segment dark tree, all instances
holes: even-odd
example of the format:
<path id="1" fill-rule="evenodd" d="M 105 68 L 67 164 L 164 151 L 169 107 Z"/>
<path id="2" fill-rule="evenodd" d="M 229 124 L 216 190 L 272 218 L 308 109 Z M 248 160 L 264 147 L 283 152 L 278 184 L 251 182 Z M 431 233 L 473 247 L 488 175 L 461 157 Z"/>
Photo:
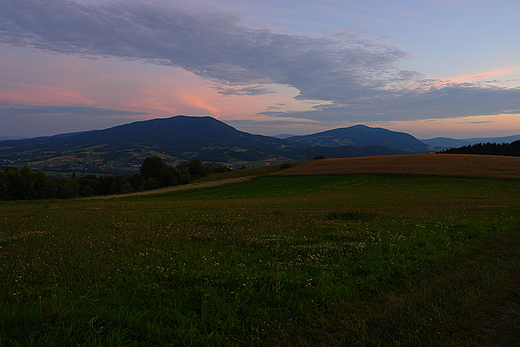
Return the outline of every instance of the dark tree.
<path id="1" fill-rule="evenodd" d="M 158 182 L 159 186 L 174 185 L 179 183 L 181 176 L 177 170 L 163 162 L 161 158 L 156 156 L 152 157 L 147 157 L 141 166 L 140 172 L 144 179 L 155 178 Z"/>
<path id="2" fill-rule="evenodd" d="M 441 153 L 469 154 L 480 154 L 493 155 L 516 156 L 520 156 L 520 141 L 515 141 L 511 143 L 504 143 L 500 144 L 494 143 L 479 143 L 471 145 L 464 146 L 457 148 L 453 148 L 442 151 Z"/>
<path id="3" fill-rule="evenodd" d="M 162 159 L 156 156 L 151 157 L 147 157 L 144 161 L 140 168 L 140 173 L 146 178 L 152 177 L 155 178 L 159 177 L 168 169 L 168 165 L 163 162 Z"/>
<path id="4" fill-rule="evenodd" d="M 197 178 L 206 176 L 207 173 L 205 168 L 200 160 L 194 159 L 188 164 L 188 172 L 192 178 Z"/>
<path id="5" fill-rule="evenodd" d="M 141 166 L 140 173 L 131 177 L 123 175 L 109 176 L 98 176 L 91 174 L 78 178 L 74 173 L 70 178 L 50 179 L 42 170 L 32 171 L 27 165 L 21 169 L 9 168 L 0 171 L 0 200 L 18 200 L 64 198 L 70 198 L 84 196 L 129 193 L 135 191 L 149 190 L 171 185 L 186 184 L 190 182 L 192 178 L 199 178 L 211 173 L 229 171 L 226 166 L 215 167 L 211 164 L 204 166 L 200 160 L 195 159 L 190 162 L 181 162 L 177 169 L 167 165 L 158 157 L 147 157 Z"/>

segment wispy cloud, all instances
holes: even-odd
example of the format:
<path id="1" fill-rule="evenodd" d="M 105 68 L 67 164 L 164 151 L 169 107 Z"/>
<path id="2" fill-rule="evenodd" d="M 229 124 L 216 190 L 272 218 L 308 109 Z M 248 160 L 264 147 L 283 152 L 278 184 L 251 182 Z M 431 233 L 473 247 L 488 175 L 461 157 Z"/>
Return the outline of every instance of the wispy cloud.
<path id="1" fill-rule="evenodd" d="M 408 55 L 399 49 L 347 34 L 318 38 L 274 33 L 266 29 L 254 29 L 244 26 L 236 14 L 214 12 L 196 13 L 180 7 L 166 8 L 155 5 L 133 1 L 117 4 L 90 6 L 66 0 L 0 0 L 0 40 L 5 43 L 34 48 L 50 52 L 100 57 L 117 57 L 127 59 L 137 59 L 152 63 L 180 67 L 203 77 L 225 85 L 244 86 L 263 84 L 277 84 L 290 85 L 300 90 L 300 97 L 304 99 L 351 99 L 359 97 L 385 85 L 384 76 L 394 75 L 396 62 Z"/>
<path id="2" fill-rule="evenodd" d="M 78 116 L 121 116 L 144 115 L 149 113 L 104 108 L 88 106 L 35 106 L 33 107 L 10 107 L 0 108 L 0 117 L 5 116 L 36 115 L 40 114 L 41 115 L 49 114 L 53 115 Z"/>
<path id="3" fill-rule="evenodd" d="M 505 68 L 488 71 L 483 72 L 475 74 L 460 76 L 453 77 L 448 80 L 452 83 L 457 83 L 472 82 L 484 80 L 492 78 L 496 78 L 502 76 L 510 75 L 511 74 L 520 72 L 520 66 L 514 66 L 516 67 Z"/>

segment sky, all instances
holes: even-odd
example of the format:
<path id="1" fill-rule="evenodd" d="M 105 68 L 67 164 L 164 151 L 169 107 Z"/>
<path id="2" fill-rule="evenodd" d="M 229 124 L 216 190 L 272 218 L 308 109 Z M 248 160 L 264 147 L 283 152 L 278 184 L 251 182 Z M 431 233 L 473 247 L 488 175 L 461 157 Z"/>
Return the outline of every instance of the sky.
<path id="1" fill-rule="evenodd" d="M 520 134 L 520 20 L 520 2 L 516 0 L 192 0 L 0 0 L 0 136 L 32 137 L 105 128 L 136 121 L 180 115 L 214 117 L 240 130 L 263 135 L 293 134 L 301 135 L 360 124 L 406 132 L 423 139 L 441 136 L 459 138 L 506 136 Z"/>

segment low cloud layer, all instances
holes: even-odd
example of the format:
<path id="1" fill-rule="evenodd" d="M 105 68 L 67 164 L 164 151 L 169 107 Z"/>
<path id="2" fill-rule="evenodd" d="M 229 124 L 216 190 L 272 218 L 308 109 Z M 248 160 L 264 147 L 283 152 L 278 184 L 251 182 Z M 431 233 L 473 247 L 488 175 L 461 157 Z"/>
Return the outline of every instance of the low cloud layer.
<path id="1" fill-rule="evenodd" d="M 181 7 L 168 7 L 141 1 L 129 1 L 99 5 L 86 5 L 66 0 L 0 0 L 0 42 L 49 52 L 94 57 L 114 57 L 182 68 L 210 81 L 222 95 L 256 95 L 270 93 L 269 85 L 277 84 L 293 87 L 300 91 L 297 100 L 323 100 L 323 104 L 309 111 L 291 112 L 266 111 L 263 116 L 290 117 L 329 121 L 357 122 L 455 117 L 485 114 L 520 112 L 520 89 L 510 89 L 474 84 L 448 84 L 425 79 L 419 72 L 399 70 L 398 64 L 409 55 L 398 48 L 373 41 L 358 35 L 343 33 L 334 36 L 318 37 L 278 34 L 266 29 L 256 29 L 245 26 L 238 14 L 194 11 Z"/>
<path id="2" fill-rule="evenodd" d="M 469 84 L 457 84 L 427 91 L 417 90 L 410 90 L 401 94 L 391 93 L 386 97 L 376 97 L 369 100 L 354 100 L 345 105 L 338 103 L 327 105 L 315 106 L 313 110 L 308 111 L 286 112 L 283 116 L 308 119 L 318 119 L 322 121 L 335 122 L 342 119 L 346 119 L 356 122 L 409 120 L 464 117 L 480 115 L 509 114 L 520 113 L 520 90 L 476 86 Z M 268 111 L 261 114 L 280 117 L 280 113 Z"/>
<path id="3" fill-rule="evenodd" d="M 106 128 L 120 124 L 119 120 L 128 123 L 135 120 L 135 116 L 147 115 L 149 113 L 123 110 L 91 106 L 32 106 L 32 107 L 13 105 L 6 106 L 0 104 L 0 122 L 3 132 L 16 134 L 21 132 L 24 128 L 25 137 L 30 137 L 41 136 L 42 134 L 51 135 L 55 134 Z"/>

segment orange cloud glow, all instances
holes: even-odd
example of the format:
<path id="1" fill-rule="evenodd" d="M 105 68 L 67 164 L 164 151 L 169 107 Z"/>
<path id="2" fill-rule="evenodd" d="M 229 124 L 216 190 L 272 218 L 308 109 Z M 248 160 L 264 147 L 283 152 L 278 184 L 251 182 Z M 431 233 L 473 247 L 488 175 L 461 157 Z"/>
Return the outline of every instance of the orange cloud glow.
<path id="1" fill-rule="evenodd" d="M 513 67 L 488 71 L 480 73 L 468 75 L 453 77 L 448 80 L 449 82 L 456 83 L 473 82 L 486 79 L 495 78 L 512 74 L 520 72 L 520 66 L 515 66 L 517 67 Z"/>
<path id="2" fill-rule="evenodd" d="M 79 104 L 84 105 L 95 105 L 94 101 L 75 91 L 68 88 L 39 85 L 21 84 L 11 84 L 10 89 L 6 89 L 0 90 L 0 100 L 6 103 L 13 103 L 23 105 L 62 105 L 75 105 Z"/>
<path id="3" fill-rule="evenodd" d="M 500 114 L 498 115 L 486 115 L 455 118 L 429 119 L 412 121 L 397 121 L 371 124 L 371 126 L 378 126 L 385 127 L 392 130 L 407 132 L 419 138 L 427 138 L 440 136 L 456 138 L 460 138 L 506 136 L 516 135 L 520 133 L 520 114 Z M 430 135 L 435 133 L 435 136 Z"/>
<path id="4" fill-rule="evenodd" d="M 178 96 L 188 105 L 195 108 L 207 111 L 211 114 L 218 117 L 221 114 L 221 110 L 219 108 L 215 107 L 210 104 L 211 100 L 208 100 L 202 96 L 194 94 L 182 94 Z"/>

